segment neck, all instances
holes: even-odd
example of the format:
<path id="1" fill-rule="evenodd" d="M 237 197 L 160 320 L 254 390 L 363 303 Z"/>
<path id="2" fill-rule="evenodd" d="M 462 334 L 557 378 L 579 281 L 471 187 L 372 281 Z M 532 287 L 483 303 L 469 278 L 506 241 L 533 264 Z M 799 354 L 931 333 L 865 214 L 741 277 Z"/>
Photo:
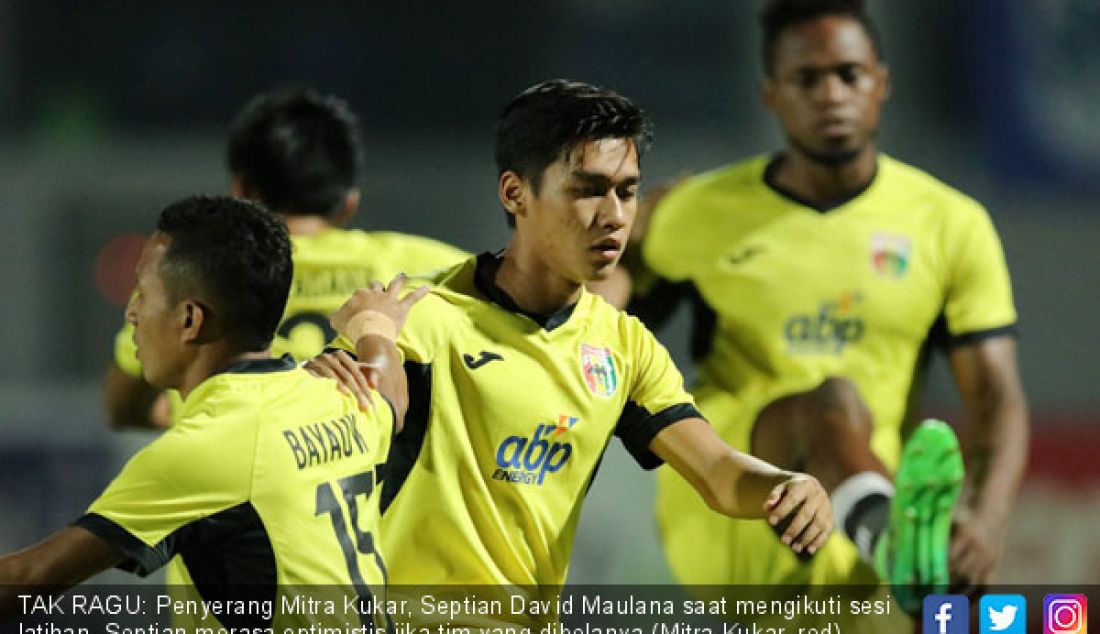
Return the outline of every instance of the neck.
<path id="1" fill-rule="evenodd" d="M 533 256 L 530 251 L 520 247 L 514 235 L 512 242 L 502 255 L 502 261 L 495 278 L 496 284 L 510 296 L 520 308 L 529 313 L 537 315 L 548 315 L 579 301 L 584 284 L 567 279 L 556 273 L 544 262 Z"/>
<path id="2" fill-rule="evenodd" d="M 289 233 L 293 235 L 313 235 L 334 227 L 332 223 L 329 219 L 321 216 L 310 215 L 304 216 L 280 214 L 284 218 Z"/>
<path id="3" fill-rule="evenodd" d="M 873 143 L 869 143 L 849 160 L 834 164 L 827 163 L 813 158 L 794 147 L 790 147 L 783 157 L 774 175 L 776 184 L 806 200 L 820 204 L 824 204 L 845 198 L 867 186 L 874 177 L 877 163 L 877 151 Z"/>
<path id="4" fill-rule="evenodd" d="M 230 353 L 222 350 L 205 347 L 201 349 L 184 371 L 183 376 L 176 388 L 180 394 L 181 398 L 185 400 L 193 390 L 206 380 L 233 364 L 241 361 L 270 358 L 269 351 L 240 353 Z"/>

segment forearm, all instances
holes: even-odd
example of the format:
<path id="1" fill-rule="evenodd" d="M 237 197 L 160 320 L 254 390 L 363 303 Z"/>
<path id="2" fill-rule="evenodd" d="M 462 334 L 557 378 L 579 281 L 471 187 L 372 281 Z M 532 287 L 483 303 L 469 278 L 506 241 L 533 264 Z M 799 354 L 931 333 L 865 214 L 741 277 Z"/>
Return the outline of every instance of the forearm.
<path id="1" fill-rule="evenodd" d="M 713 471 L 706 479 L 709 484 L 710 492 L 708 504 L 715 511 L 734 518 L 755 519 L 764 519 L 769 515 L 765 502 L 775 487 L 790 479 L 793 474 L 779 469 L 768 463 L 750 455 L 731 450 L 728 456 L 720 460 L 712 467 Z"/>
<path id="2" fill-rule="evenodd" d="M 26 593 L 28 581 L 31 577 L 30 563 L 21 551 L 0 557 L 0 624 L 21 614 L 18 595 Z"/>
<path id="3" fill-rule="evenodd" d="M 1022 392 L 997 394 L 985 404 L 976 404 L 969 408 L 967 429 L 964 435 L 964 453 L 968 474 L 967 498 L 963 501 L 973 511 L 989 519 L 1004 523 L 1007 519 L 1026 470 L 1029 440 L 1029 428 L 1026 403 Z"/>
<path id="4" fill-rule="evenodd" d="M 952 351 L 951 364 L 966 410 L 966 423 L 962 435 L 963 447 L 967 470 L 967 488 L 964 503 L 970 510 L 1002 523 L 1006 521 L 1026 468 L 1029 437 L 1029 426 L 1026 400 L 1016 367 L 1015 340 L 1003 337 Z"/>
<path id="5" fill-rule="evenodd" d="M 655 437 L 650 448 L 691 484 L 713 510 L 731 517 L 742 518 L 764 518 L 769 514 L 763 505 L 773 489 L 790 478 L 790 474 L 752 456 L 736 451 L 725 444 L 703 419 L 688 419 L 667 428 Z"/>
<path id="6" fill-rule="evenodd" d="M 0 557 L 0 623 L 22 614 L 20 595 L 47 590 L 51 593 L 59 593 L 95 574 L 122 562 L 125 558 L 106 542 L 81 528 L 68 527 L 33 546 Z"/>
<path id="7" fill-rule="evenodd" d="M 393 340 L 379 335 L 369 334 L 360 337 L 356 342 L 356 351 L 359 361 L 370 366 L 375 375 L 377 383 L 376 388 L 393 406 L 398 419 L 397 424 L 399 429 L 408 407 L 407 382 L 399 352 Z"/>

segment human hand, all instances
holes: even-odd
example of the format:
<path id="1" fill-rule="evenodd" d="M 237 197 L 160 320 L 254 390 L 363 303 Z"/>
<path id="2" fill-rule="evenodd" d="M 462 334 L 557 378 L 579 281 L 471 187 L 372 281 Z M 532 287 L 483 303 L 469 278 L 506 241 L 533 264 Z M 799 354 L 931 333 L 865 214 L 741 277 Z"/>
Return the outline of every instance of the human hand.
<path id="1" fill-rule="evenodd" d="M 401 293 L 407 280 L 405 274 L 401 273 L 394 278 L 387 287 L 378 282 L 373 282 L 368 289 L 357 289 L 347 301 L 330 317 L 330 322 L 335 330 L 346 337 L 354 344 L 364 335 L 375 334 L 394 341 L 404 324 L 411 307 L 429 292 L 430 288 L 424 285 L 401 298 Z"/>
<path id="2" fill-rule="evenodd" d="M 1004 523 L 961 508 L 953 519 L 948 561 L 951 591 L 974 596 L 981 593 L 990 582 L 1002 554 L 1006 527 Z"/>
<path id="3" fill-rule="evenodd" d="M 323 353 L 309 360 L 303 367 L 310 374 L 317 377 L 334 379 L 340 392 L 356 397 L 361 410 L 366 411 L 374 407 L 370 391 L 378 388 L 378 374 L 376 369 L 369 364 L 360 362 L 343 350 L 327 353 Z"/>
<path id="4" fill-rule="evenodd" d="M 780 536 L 781 541 L 791 547 L 794 552 L 813 554 L 824 545 L 834 526 L 833 512 L 828 494 L 816 479 L 806 474 L 795 473 L 783 482 L 773 488 L 764 504 L 764 508 L 768 515 L 768 521 L 773 527 L 785 522 L 786 528 Z"/>

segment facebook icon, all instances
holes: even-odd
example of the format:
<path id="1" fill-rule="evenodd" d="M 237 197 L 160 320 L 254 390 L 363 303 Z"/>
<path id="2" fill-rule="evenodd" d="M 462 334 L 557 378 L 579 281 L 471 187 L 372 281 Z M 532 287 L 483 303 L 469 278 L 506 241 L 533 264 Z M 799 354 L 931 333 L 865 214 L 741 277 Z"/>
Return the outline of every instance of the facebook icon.
<path id="1" fill-rule="evenodd" d="M 969 634 L 969 599 L 963 595 L 929 595 L 924 598 L 923 605 L 922 632 L 926 634 Z"/>

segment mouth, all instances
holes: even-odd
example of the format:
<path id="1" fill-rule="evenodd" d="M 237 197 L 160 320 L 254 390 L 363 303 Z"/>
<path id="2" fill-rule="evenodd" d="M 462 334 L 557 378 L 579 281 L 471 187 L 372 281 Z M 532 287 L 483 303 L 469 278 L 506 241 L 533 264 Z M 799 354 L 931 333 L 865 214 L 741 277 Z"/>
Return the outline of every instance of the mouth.
<path id="1" fill-rule="evenodd" d="M 854 123 L 850 118 L 830 116 L 823 119 L 816 125 L 816 130 L 826 136 L 833 137 L 846 136 L 851 135 L 855 129 Z"/>
<path id="2" fill-rule="evenodd" d="M 608 237 L 601 240 L 590 247 L 590 251 L 601 258 L 612 261 L 616 259 L 621 255 L 623 248 L 623 241 L 612 237 Z"/>

